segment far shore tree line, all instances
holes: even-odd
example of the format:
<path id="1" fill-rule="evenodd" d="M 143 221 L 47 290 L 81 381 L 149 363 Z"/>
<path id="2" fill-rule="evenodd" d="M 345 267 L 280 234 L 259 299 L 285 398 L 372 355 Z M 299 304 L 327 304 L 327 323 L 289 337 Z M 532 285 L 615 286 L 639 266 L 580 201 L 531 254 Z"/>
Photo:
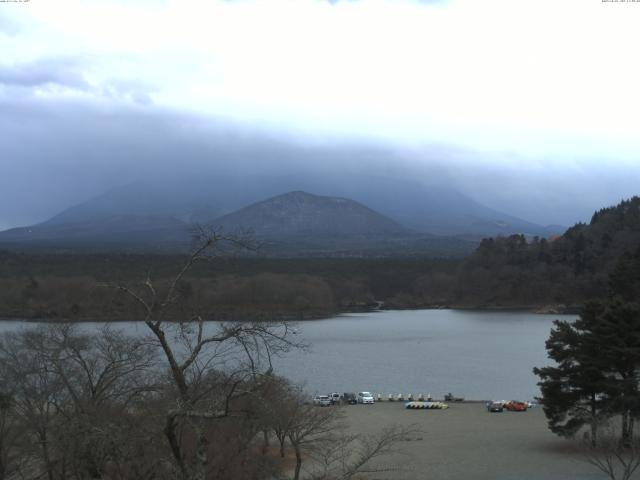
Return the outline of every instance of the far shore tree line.
<path id="1" fill-rule="evenodd" d="M 383 308 L 478 307 L 546 308 L 576 311 L 591 300 L 606 300 L 609 276 L 624 253 L 635 250 L 640 243 L 640 198 L 635 197 L 616 206 L 597 211 L 589 224 L 577 224 L 559 237 L 550 239 L 514 235 L 483 240 L 473 254 L 465 258 L 392 257 L 386 258 L 304 258 L 228 257 L 194 266 L 176 287 L 182 302 L 169 314 L 175 319 L 182 317 L 187 310 L 197 311 L 208 319 L 269 320 L 319 318 L 346 311 L 365 310 L 382 303 Z M 175 256 L 112 253 L 94 254 L 0 252 L 0 318 L 33 318 L 63 320 L 128 320 L 145 318 L 143 309 L 123 293 L 96 288 L 103 281 L 127 282 L 151 272 L 159 286 L 172 282 L 171 267 L 180 259 Z"/>

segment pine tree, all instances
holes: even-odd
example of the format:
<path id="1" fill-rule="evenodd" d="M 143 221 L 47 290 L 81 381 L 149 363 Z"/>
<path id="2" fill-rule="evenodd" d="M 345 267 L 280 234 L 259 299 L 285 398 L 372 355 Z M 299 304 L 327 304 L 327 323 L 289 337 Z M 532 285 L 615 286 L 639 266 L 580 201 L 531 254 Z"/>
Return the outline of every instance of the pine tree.
<path id="1" fill-rule="evenodd" d="M 583 427 L 589 425 L 591 433 L 591 443 L 596 444 L 598 425 L 608 410 L 607 379 L 604 373 L 602 358 L 599 354 L 600 346 L 594 339 L 592 330 L 604 307 L 599 303 L 594 302 L 585 306 L 580 318 L 574 322 L 556 320 L 546 345 L 549 356 L 558 364 L 554 367 L 534 368 L 534 372 L 542 380 L 538 383 L 542 393 L 541 402 L 551 431 L 561 436 L 572 437 Z"/>
<path id="2" fill-rule="evenodd" d="M 600 421 L 608 417 L 621 416 L 621 440 L 623 445 L 630 445 L 635 419 L 640 418 L 640 302 L 640 248 L 633 254 L 626 254 L 622 256 L 610 278 L 610 291 L 605 302 L 591 302 L 584 307 L 579 319 L 574 322 L 557 321 L 546 344 L 549 356 L 558 364 L 553 367 L 535 368 L 534 373 L 540 377 L 541 400 L 551 431 L 563 436 L 572 436 L 585 425 L 590 425 L 592 442 L 595 446 L 597 426 Z"/>

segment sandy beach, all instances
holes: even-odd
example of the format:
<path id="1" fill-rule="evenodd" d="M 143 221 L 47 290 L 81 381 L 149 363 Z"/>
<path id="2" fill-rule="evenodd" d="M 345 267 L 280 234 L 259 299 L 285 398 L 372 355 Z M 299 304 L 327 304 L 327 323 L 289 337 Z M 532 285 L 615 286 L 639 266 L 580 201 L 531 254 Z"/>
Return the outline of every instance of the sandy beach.
<path id="1" fill-rule="evenodd" d="M 345 407 L 346 418 L 352 433 L 373 434 L 381 431 L 385 426 L 396 424 L 405 426 L 413 425 L 423 432 L 407 438 L 400 447 L 403 453 L 387 457 L 385 463 L 402 466 L 401 470 L 369 477 L 379 479 L 482 480 L 550 480 L 599 479 L 606 478 L 585 461 L 573 442 L 559 438 L 547 429 L 545 416 L 541 408 L 532 408 L 525 412 L 489 413 L 483 403 L 451 403 L 448 410 L 405 410 L 403 402 L 381 402 L 374 405 L 358 405 Z"/>

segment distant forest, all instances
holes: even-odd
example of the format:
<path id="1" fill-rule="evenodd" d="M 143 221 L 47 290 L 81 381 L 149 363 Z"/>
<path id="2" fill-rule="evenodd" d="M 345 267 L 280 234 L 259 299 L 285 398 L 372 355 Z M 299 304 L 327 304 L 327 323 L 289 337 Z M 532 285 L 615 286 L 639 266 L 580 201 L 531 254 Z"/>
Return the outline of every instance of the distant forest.
<path id="1" fill-rule="evenodd" d="M 557 238 L 526 238 L 521 235 L 484 239 L 475 252 L 463 259 L 411 258 L 215 258 L 197 265 L 179 285 L 181 303 L 171 314 L 177 318 L 198 313 L 209 319 L 297 319 L 318 318 L 341 312 L 366 310 L 380 305 L 384 308 L 460 307 L 465 308 L 520 308 L 555 311 L 574 310 L 588 299 L 602 298 L 608 291 L 607 277 L 618 262 L 626 262 L 640 247 L 640 198 L 635 197 L 595 213 L 589 224 L 577 224 Z M 156 283 L 169 282 L 185 258 L 171 255 L 95 254 L 59 254 L 0 252 L 0 316 L 6 318 L 93 320 L 130 320 L 142 315 L 129 299 L 104 284 L 143 282 L 149 274 Z"/>

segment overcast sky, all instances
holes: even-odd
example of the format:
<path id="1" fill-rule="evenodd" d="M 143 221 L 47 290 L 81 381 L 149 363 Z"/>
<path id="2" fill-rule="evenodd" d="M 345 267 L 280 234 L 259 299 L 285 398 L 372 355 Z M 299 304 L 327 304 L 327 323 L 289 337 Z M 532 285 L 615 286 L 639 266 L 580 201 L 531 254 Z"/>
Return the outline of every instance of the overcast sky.
<path id="1" fill-rule="evenodd" d="M 637 60 L 640 41 L 640 3 L 615 3 L 598 0 L 347 0 L 125 1 L 34 0 L 0 5 L 0 228 L 41 221 L 64 207 L 173 163 L 183 148 L 182 165 L 216 161 L 210 132 L 234 132 L 234 142 L 269 137 L 299 145 L 339 148 L 341 144 L 367 144 L 396 150 L 422 173 L 431 165 L 447 168 L 447 181 L 490 206 L 543 223 L 572 223 L 585 218 L 593 209 L 637 192 L 640 181 L 640 64 Z"/>

